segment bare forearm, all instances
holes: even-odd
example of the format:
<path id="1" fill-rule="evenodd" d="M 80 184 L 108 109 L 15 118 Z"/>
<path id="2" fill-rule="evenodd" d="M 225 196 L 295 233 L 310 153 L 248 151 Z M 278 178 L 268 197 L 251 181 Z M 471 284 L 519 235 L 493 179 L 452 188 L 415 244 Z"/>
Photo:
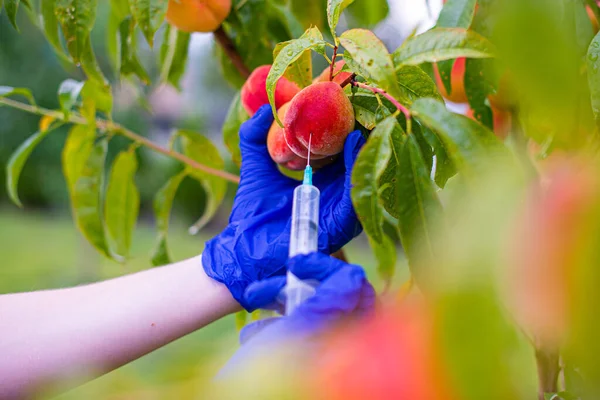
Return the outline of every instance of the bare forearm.
<path id="1" fill-rule="evenodd" d="M 0 398 L 26 395 L 41 385 L 51 384 L 63 377 L 72 378 L 73 374 L 82 375 L 79 379 L 87 379 L 108 372 L 239 309 L 239 304 L 234 300 L 225 286 L 207 277 L 202 268 L 200 256 L 182 262 L 95 284 L 75 288 L 0 296 Z"/>

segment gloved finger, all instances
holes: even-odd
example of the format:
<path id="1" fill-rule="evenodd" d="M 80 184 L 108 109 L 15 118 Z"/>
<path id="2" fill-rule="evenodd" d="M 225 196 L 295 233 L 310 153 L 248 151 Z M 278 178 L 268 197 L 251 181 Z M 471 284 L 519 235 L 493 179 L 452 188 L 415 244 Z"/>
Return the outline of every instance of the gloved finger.
<path id="1" fill-rule="evenodd" d="M 328 315 L 333 319 L 350 314 L 357 310 L 360 304 L 362 291 L 365 284 L 368 283 L 364 271 L 361 267 L 349 264 L 345 264 L 341 269 L 333 274 L 322 283 L 317 289 L 315 296 L 308 299 L 302 305 L 298 307 L 298 310 L 304 309 L 304 312 L 313 313 L 320 316 Z"/>
<path id="2" fill-rule="evenodd" d="M 267 105 L 261 107 L 251 119 L 243 123 L 239 130 L 240 140 L 240 147 L 242 159 L 241 174 L 242 179 L 251 176 L 261 177 L 263 171 L 268 173 L 277 172 L 277 168 L 275 163 L 271 158 L 268 152 L 267 143 L 267 136 L 273 121 L 273 116 L 269 106 Z"/>
<path id="3" fill-rule="evenodd" d="M 266 145 L 267 134 L 274 120 L 274 118 L 269 105 L 264 105 L 258 110 L 252 118 L 242 124 L 240 128 L 240 146 L 247 147 Z"/>
<path id="4" fill-rule="evenodd" d="M 286 284 L 286 280 L 285 276 L 278 276 L 260 281 L 254 282 L 248 286 L 244 293 L 244 300 L 248 309 L 254 309 L 265 308 L 276 303 L 277 297 Z"/>
<path id="5" fill-rule="evenodd" d="M 307 255 L 299 255 L 288 260 L 287 266 L 289 270 L 301 280 L 306 280 L 310 279 L 314 280 L 323 281 L 331 276 L 336 272 L 340 270 L 343 266 L 348 265 L 342 261 L 319 252 L 315 252 Z"/>

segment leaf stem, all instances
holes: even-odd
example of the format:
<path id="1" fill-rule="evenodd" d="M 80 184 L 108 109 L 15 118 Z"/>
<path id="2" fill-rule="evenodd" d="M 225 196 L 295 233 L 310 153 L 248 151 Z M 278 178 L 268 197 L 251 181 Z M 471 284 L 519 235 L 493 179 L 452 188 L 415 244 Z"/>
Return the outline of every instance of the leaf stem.
<path id="1" fill-rule="evenodd" d="M 231 39 L 224 30 L 221 24 L 214 33 L 215 38 L 224 51 L 232 62 L 242 77 L 242 78 L 247 79 L 250 75 L 250 71 L 244 62 L 241 56 L 237 50 L 235 45 Z"/>
<path id="2" fill-rule="evenodd" d="M 221 178 L 234 183 L 239 183 L 239 176 L 204 165 L 182 154 L 172 150 L 164 148 L 148 139 L 130 130 L 115 122 L 102 119 L 97 119 L 93 122 L 97 128 L 120 134 L 128 138 L 134 142 L 152 149 L 157 152 L 177 160 L 190 167 Z M 86 125 L 90 122 L 78 113 L 72 112 L 67 120 L 62 112 L 52 110 L 41 107 L 31 105 L 7 98 L 0 97 L 0 105 L 4 105 L 30 113 L 40 115 L 45 115 L 53 118 L 56 120 L 84 125 Z"/>
<path id="3" fill-rule="evenodd" d="M 409 110 L 399 102 L 392 96 L 382 89 L 370 86 L 361 82 L 351 81 L 350 83 L 354 86 L 362 88 L 368 90 L 372 91 L 374 93 L 379 94 L 383 96 L 388 100 L 399 110 L 405 115 L 407 122 L 407 127 L 409 127 L 411 119 L 411 114 Z"/>
<path id="4" fill-rule="evenodd" d="M 337 55 L 338 47 L 339 46 L 335 45 L 333 50 L 333 54 L 332 59 L 330 65 L 330 74 L 329 81 L 333 81 L 334 67 L 336 60 Z"/>

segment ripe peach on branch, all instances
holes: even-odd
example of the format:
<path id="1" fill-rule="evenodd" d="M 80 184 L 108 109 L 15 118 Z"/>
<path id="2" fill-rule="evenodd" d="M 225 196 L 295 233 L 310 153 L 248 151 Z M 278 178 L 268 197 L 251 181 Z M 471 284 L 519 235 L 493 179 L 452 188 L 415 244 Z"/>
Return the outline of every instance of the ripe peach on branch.
<path id="1" fill-rule="evenodd" d="M 211 32 L 216 30 L 219 26 L 228 16 L 231 8 L 231 0 L 170 0 L 168 6 L 166 17 L 167 21 L 180 30 L 186 32 Z"/>

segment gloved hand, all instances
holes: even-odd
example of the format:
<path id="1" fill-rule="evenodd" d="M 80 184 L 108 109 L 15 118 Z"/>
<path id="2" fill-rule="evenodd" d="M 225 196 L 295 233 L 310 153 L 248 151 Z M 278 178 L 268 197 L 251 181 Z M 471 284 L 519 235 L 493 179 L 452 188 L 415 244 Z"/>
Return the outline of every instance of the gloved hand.
<path id="1" fill-rule="evenodd" d="M 241 179 L 234 203 L 228 226 L 221 234 L 207 242 L 202 258 L 203 266 L 209 276 L 227 286 L 235 299 L 250 312 L 256 308 L 244 300 L 244 292 L 250 283 L 283 273 L 288 253 L 293 192 L 299 182 L 283 175 L 269 156 L 266 143 L 267 134 L 273 120 L 270 107 L 266 105 L 259 109 L 253 118 L 243 124 L 240 130 L 240 146 L 242 158 Z M 314 174 L 313 183 L 321 191 L 319 233 L 319 251 L 330 254 L 338 250 L 359 234 L 362 229 L 353 208 L 350 195 L 351 183 L 351 170 L 357 155 L 365 141 L 360 132 L 355 130 L 346 139 L 343 155 L 331 165 L 325 167 Z"/>
<path id="2" fill-rule="evenodd" d="M 288 267 L 299 279 L 314 279 L 322 282 L 317 288 L 315 295 L 297 307 L 291 315 L 259 321 L 244 328 L 240 334 L 241 347 L 221 372 L 221 376 L 227 375 L 232 369 L 262 352 L 272 351 L 274 344 L 283 341 L 305 338 L 319 333 L 350 317 L 355 318 L 366 317 L 374 311 L 376 302 L 376 292 L 367 280 L 364 271 L 360 266 L 349 264 L 320 253 L 296 256 L 288 261 Z M 285 276 L 277 276 L 251 284 L 245 292 L 245 303 L 254 308 L 272 307 L 276 302 L 276 298 L 287 282 Z"/>

